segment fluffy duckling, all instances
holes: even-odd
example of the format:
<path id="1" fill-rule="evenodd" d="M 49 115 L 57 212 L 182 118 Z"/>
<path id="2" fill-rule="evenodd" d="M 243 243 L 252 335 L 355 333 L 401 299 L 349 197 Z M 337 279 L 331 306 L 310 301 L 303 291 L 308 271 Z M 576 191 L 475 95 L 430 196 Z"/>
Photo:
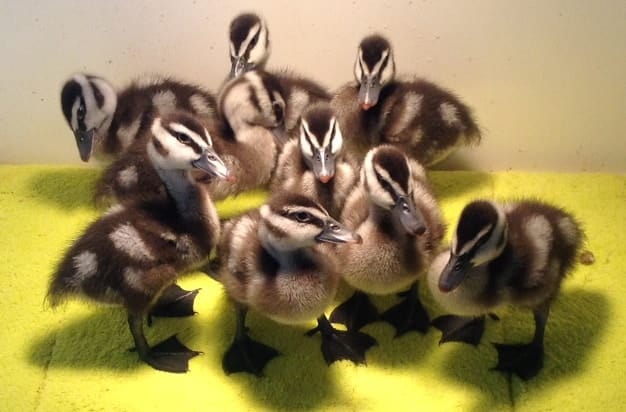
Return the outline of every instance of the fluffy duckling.
<path id="1" fill-rule="evenodd" d="M 300 138 L 290 140 L 284 147 L 279 157 L 271 187 L 272 191 L 282 190 L 303 193 L 319 202 L 333 217 L 338 217 L 342 209 L 348 194 L 352 190 L 357 177 L 356 169 L 345 157 L 343 149 L 343 138 L 335 116 L 328 103 L 319 103 L 309 107 L 303 114 L 300 121 Z"/>
<path id="2" fill-rule="evenodd" d="M 219 177 L 227 176 L 227 169 L 212 149 L 209 135 L 199 123 L 184 113 L 174 113 L 164 117 L 157 117 L 150 126 L 150 138 L 146 141 L 148 158 L 165 185 L 168 195 L 165 200 L 144 202 L 115 207 L 87 228 L 83 234 L 68 251 L 60 263 L 49 287 L 48 298 L 51 306 L 56 306 L 68 296 L 81 296 L 97 302 L 122 305 L 128 313 L 128 323 L 139 358 L 156 369 L 171 372 L 187 372 L 188 360 L 198 354 L 182 345 L 174 336 L 151 348 L 148 344 L 143 331 L 144 318 L 161 297 L 171 302 L 169 289 L 179 274 L 202 265 L 217 242 L 220 232 L 219 221 L 213 203 L 202 186 L 197 184 L 189 173 L 194 167 Z"/>
<path id="3" fill-rule="evenodd" d="M 230 78 L 238 77 L 251 70 L 258 69 L 263 69 L 270 53 L 269 31 L 265 22 L 261 17 L 253 13 L 242 13 L 235 17 L 231 22 L 229 30 L 229 46 L 231 65 Z"/>
<path id="4" fill-rule="evenodd" d="M 92 155 L 98 159 L 105 160 L 116 157 L 127 149 L 136 138 L 151 125 L 155 111 L 165 114 L 177 110 L 185 110 L 199 116 L 214 118 L 217 114 L 217 107 L 215 99 L 210 93 L 197 86 L 166 78 L 146 78 L 134 82 L 119 92 L 106 80 L 97 76 L 79 73 L 74 75 L 64 83 L 61 94 L 61 104 L 63 113 L 74 134 L 81 159 L 86 162 L 90 161 Z"/>
<path id="5" fill-rule="evenodd" d="M 330 317 L 331 321 L 346 324 L 349 330 L 357 330 L 368 323 L 378 320 L 378 311 L 365 294 L 388 295 L 410 289 L 404 300 L 382 314 L 382 319 L 395 326 L 397 337 L 413 329 L 424 333 L 429 325 L 428 315 L 418 299 L 417 280 L 429 266 L 436 253 L 445 231 L 437 202 L 427 181 L 424 170 L 417 162 L 410 160 L 394 146 L 382 145 L 367 152 L 361 171 L 361 180 L 348 197 L 340 220 L 362 237 L 364 243 L 357 248 L 349 244 L 339 252 L 342 265 L 342 278 L 358 291 L 350 299 L 337 307 Z"/>
<path id="6" fill-rule="evenodd" d="M 224 355 L 223 366 L 226 373 L 245 372 L 261 375 L 267 362 L 279 354 L 276 350 L 249 337 L 245 321 L 247 310 L 252 309 L 279 323 L 292 324 L 318 319 L 318 327 L 311 332 L 319 331 L 322 336 L 322 352 L 328 364 L 339 359 L 349 359 L 355 362 L 365 362 L 365 351 L 374 344 L 374 339 L 362 333 L 351 333 L 334 329 L 323 314 L 336 293 L 339 279 L 333 252 L 320 243 L 356 243 L 360 241 L 359 237 L 330 217 L 321 205 L 306 196 L 284 192 L 276 194 L 258 210 L 229 221 L 225 225 L 218 249 L 220 264 L 218 276 L 237 309 L 237 328 L 233 343 Z"/>
<path id="7" fill-rule="evenodd" d="M 388 40 L 380 35 L 372 35 L 363 39 L 360 43 L 354 68 L 356 83 L 346 85 L 339 90 L 333 99 L 332 104 L 338 116 L 348 149 L 361 159 L 370 148 L 383 143 L 392 144 L 400 148 L 405 154 L 426 166 L 434 165 L 446 157 L 461 145 L 476 144 L 480 142 L 480 131 L 469 109 L 456 96 L 434 84 L 421 79 L 402 81 L 395 80 L 395 66 L 392 48 Z"/>
<path id="8" fill-rule="evenodd" d="M 483 330 L 483 315 L 500 306 L 508 304 L 532 309 L 535 321 L 535 333 L 531 343 L 516 345 L 495 344 L 500 359 L 495 369 L 516 374 L 526 380 L 536 375 L 543 365 L 543 340 L 550 307 L 558 292 L 563 278 L 574 267 L 577 255 L 583 241 L 583 233 L 575 218 L 560 208 L 542 202 L 527 200 L 503 204 L 485 200 L 477 200 L 467 205 L 462 211 L 450 250 L 437 257 L 428 274 L 429 287 L 436 301 L 445 309 L 457 315 L 469 316 L 465 318 L 446 316 L 435 320 L 435 325 L 443 331 L 442 341 L 455 340 L 476 344 L 480 341 Z"/>

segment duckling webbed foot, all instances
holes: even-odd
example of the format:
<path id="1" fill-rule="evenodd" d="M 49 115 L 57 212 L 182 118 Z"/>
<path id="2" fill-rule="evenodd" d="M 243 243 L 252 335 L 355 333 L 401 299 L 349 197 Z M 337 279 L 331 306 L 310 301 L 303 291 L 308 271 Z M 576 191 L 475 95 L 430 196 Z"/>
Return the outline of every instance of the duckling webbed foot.
<path id="1" fill-rule="evenodd" d="M 163 371 L 177 373 L 184 373 L 188 371 L 188 360 L 202 353 L 188 348 L 179 341 L 175 335 L 158 344 L 151 348 L 149 347 L 143 331 L 143 316 L 133 314 L 128 316 L 128 324 L 136 346 L 132 350 L 136 351 L 140 359 L 154 368 Z"/>
<path id="2" fill-rule="evenodd" d="M 324 315 L 318 319 L 318 326 L 306 333 L 311 336 L 317 332 L 320 332 L 322 338 L 321 351 L 328 366 L 338 360 L 349 360 L 356 364 L 366 364 L 365 353 L 368 349 L 377 344 L 376 340 L 372 337 L 362 332 L 356 331 L 346 331 L 338 330 L 333 327 Z"/>
<path id="3" fill-rule="evenodd" d="M 249 372 L 259 377 L 263 376 L 263 370 L 268 362 L 280 354 L 277 350 L 264 344 L 253 340 L 246 334 L 235 339 L 223 357 L 222 366 L 225 373 L 228 374 L 240 372 Z"/>
<path id="4" fill-rule="evenodd" d="M 428 329 L 430 325 L 428 314 L 419 300 L 417 293 L 417 289 L 414 285 L 405 295 L 404 299 L 399 303 L 391 307 L 380 316 L 383 320 L 394 326 L 396 333 L 395 337 L 401 336 L 410 331 L 417 331 L 424 334 Z"/>
<path id="5" fill-rule="evenodd" d="M 364 292 L 357 291 L 347 300 L 335 308 L 332 312 L 329 318 L 331 322 L 336 323 L 344 324 L 348 330 L 358 330 L 368 324 L 379 320 L 380 317 L 378 311 Z"/>
<path id="6" fill-rule="evenodd" d="M 476 317 L 465 317 L 453 315 L 443 315 L 433 320 L 431 324 L 442 332 L 442 336 L 439 342 L 441 344 L 448 342 L 462 342 L 477 346 L 481 340 L 484 330 L 484 316 Z"/>
<path id="7" fill-rule="evenodd" d="M 156 369 L 176 373 L 184 373 L 188 371 L 188 361 L 202 352 L 192 350 L 184 345 L 174 335 L 151 348 L 147 354 L 138 353 L 141 359 Z"/>
<path id="8" fill-rule="evenodd" d="M 514 345 L 493 343 L 498 353 L 498 364 L 492 369 L 495 370 L 515 374 L 524 380 L 527 380 L 535 376 L 543 368 L 543 359 L 544 353 L 542 344 L 532 342 L 528 344 L 522 344 Z"/>
<path id="9" fill-rule="evenodd" d="M 194 315 L 196 313 L 193 307 L 195 299 L 200 289 L 197 289 L 190 291 L 185 290 L 176 284 L 173 284 L 167 288 L 166 288 L 150 311 L 147 318 L 148 326 L 152 326 L 152 317 L 185 317 Z"/>

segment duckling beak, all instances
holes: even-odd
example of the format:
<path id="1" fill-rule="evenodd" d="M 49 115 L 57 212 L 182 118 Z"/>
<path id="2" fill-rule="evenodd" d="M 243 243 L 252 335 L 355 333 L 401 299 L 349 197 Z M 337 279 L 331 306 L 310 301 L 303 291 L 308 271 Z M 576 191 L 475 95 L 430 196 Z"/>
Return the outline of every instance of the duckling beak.
<path id="1" fill-rule="evenodd" d="M 285 130 L 283 125 L 282 124 L 280 125 L 270 129 L 271 132 L 278 147 L 282 148 L 287 141 L 288 141 L 288 137 Z"/>
<path id="2" fill-rule="evenodd" d="M 315 237 L 316 241 L 338 244 L 343 243 L 362 243 L 362 239 L 361 236 L 348 229 L 332 218 L 328 218 L 322 232 Z"/>
<path id="3" fill-rule="evenodd" d="M 368 110 L 372 107 L 376 105 L 380 94 L 381 86 L 379 82 L 374 78 L 365 78 L 362 82 L 360 88 L 358 96 L 359 103 L 363 110 Z"/>
<path id="4" fill-rule="evenodd" d="M 76 130 L 74 133 L 79 152 L 80 157 L 82 161 L 87 162 L 89 161 L 93 151 L 93 144 L 95 133 L 95 129 L 91 129 L 86 131 L 80 130 Z"/>
<path id="5" fill-rule="evenodd" d="M 451 253 L 450 259 L 444 268 L 439 278 L 438 286 L 440 291 L 444 293 L 447 293 L 452 291 L 458 287 L 464 279 L 467 271 L 470 267 L 470 262 L 467 256 L 462 255 L 458 256 Z"/>
<path id="6" fill-rule="evenodd" d="M 247 62 L 244 56 L 237 57 L 232 63 L 230 77 L 232 78 L 236 78 L 242 75 L 248 70 L 249 70 L 250 66 Z"/>
<path id="7" fill-rule="evenodd" d="M 409 234 L 421 236 L 425 233 L 426 229 L 424 218 L 420 211 L 416 209 L 411 199 L 406 196 L 399 196 L 393 209 L 392 210 L 392 214 L 396 215 L 401 224 Z"/>
<path id="8" fill-rule="evenodd" d="M 197 159 L 192 162 L 192 166 L 196 168 L 204 171 L 210 174 L 219 178 L 230 180 L 229 172 L 222 160 L 214 151 L 209 149 L 205 149 L 201 156 Z"/>
<path id="9" fill-rule="evenodd" d="M 335 161 L 334 156 L 325 149 L 321 149 L 318 153 L 313 160 L 312 165 L 313 171 L 316 178 L 320 181 L 325 184 L 329 182 L 334 176 L 335 172 Z"/>

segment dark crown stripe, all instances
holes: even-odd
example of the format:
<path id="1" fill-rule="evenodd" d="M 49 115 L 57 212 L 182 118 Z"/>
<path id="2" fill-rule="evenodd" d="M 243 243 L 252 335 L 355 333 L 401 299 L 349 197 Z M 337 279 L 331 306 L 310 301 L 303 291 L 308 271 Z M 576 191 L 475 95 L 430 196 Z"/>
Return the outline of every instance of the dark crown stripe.
<path id="1" fill-rule="evenodd" d="M 238 16 L 232 21 L 230 29 L 230 41 L 234 44 L 236 51 L 238 51 L 242 43 L 247 37 L 251 29 L 255 24 L 260 23 L 260 18 L 256 15 L 252 13 L 245 13 Z"/>

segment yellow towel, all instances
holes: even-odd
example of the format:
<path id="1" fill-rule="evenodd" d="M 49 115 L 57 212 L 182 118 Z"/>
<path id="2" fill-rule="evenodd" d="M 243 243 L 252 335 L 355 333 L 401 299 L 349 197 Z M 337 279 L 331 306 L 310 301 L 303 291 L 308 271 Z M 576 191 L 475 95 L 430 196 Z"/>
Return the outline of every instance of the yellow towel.
<path id="1" fill-rule="evenodd" d="M 575 214 L 587 229 L 587 247 L 595 253 L 596 264 L 578 267 L 565 281 L 562 292 L 552 309 L 545 336 L 546 365 L 536 378 L 527 382 L 488 370 L 496 364 L 496 352 L 489 342 L 519 342 L 530 339 L 533 331 L 532 314 L 505 308 L 499 321 L 488 320 L 486 334 L 477 348 L 457 343 L 438 344 L 440 333 L 432 327 L 426 335 L 411 333 L 394 340 L 392 327 L 378 322 L 365 328 L 380 344 L 368 352 L 366 367 L 340 361 L 327 368 L 321 355 L 319 337 L 303 336 L 309 325 L 294 327 L 280 326 L 253 313 L 248 317 L 252 336 L 278 349 L 283 355 L 269 362 L 264 379 L 245 374 L 223 375 L 220 360 L 234 334 L 234 314 L 219 284 L 199 272 L 180 280 L 184 288 L 203 288 L 195 301 L 198 314 L 188 319 L 158 319 L 146 332 L 151 343 L 177 332 L 181 342 L 205 354 L 190 360 L 190 373 L 179 375 L 156 371 L 137 360 L 136 354 L 126 350 L 133 345 L 122 310 L 75 301 L 53 311 L 45 309 L 43 302 L 51 273 L 67 246 L 98 213 L 91 206 L 91 192 L 99 170 L 79 167 L 0 165 L 0 231 L 3 241 L 0 251 L 0 264 L 3 286 L 0 290 L 0 311 L 2 318 L 0 361 L 0 409 L 8 411 L 35 411 L 100 410 L 104 411 L 313 410 L 458 411 L 525 410 L 530 411 L 615 410 L 626 403 L 626 247 L 626 176 L 601 174 L 431 172 L 431 177 L 451 232 L 463 205 L 477 197 L 515 198 L 533 196 L 562 205 Z M 221 216 L 231 216 L 262 203 L 265 194 L 258 192 L 223 201 L 217 206 Z M 421 287 L 422 299 L 432 317 L 443 313 Z M 374 300 L 382 308 L 393 304 L 394 297 Z"/>

